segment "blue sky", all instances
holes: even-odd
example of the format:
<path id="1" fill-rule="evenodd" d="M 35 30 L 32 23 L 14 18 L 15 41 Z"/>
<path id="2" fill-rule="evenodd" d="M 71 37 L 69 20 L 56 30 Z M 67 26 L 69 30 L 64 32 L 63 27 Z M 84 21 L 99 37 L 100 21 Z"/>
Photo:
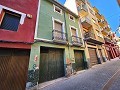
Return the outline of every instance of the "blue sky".
<path id="1" fill-rule="evenodd" d="M 96 6 L 99 10 L 101 14 L 103 14 L 110 25 L 112 29 L 113 32 L 115 32 L 119 25 L 120 21 L 120 9 L 117 3 L 117 0 L 89 0 L 92 5 L 92 6 Z M 61 3 L 64 4 L 65 0 L 57 0 Z M 120 38 L 120 33 L 119 35 L 117 31 L 117 36 L 119 36 Z"/>

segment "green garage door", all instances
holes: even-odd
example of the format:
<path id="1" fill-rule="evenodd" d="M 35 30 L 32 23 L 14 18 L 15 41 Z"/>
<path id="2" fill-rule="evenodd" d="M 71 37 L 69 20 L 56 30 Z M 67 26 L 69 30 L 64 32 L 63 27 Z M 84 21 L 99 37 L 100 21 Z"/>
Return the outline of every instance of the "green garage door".
<path id="1" fill-rule="evenodd" d="M 81 51 L 76 51 L 78 50 L 74 51 L 75 61 L 75 69 L 76 71 L 80 71 L 80 70 L 84 69 L 84 65 L 83 60 L 84 59 L 83 52 Z"/>
<path id="2" fill-rule="evenodd" d="M 51 80 L 56 79 L 60 77 L 63 77 L 64 75 L 64 65 L 63 50 L 62 49 L 58 49 L 50 48 L 41 47 L 40 54 L 40 75 L 39 73 L 40 77 L 39 75 L 40 79 L 39 77 L 39 83 L 40 83 Z"/>

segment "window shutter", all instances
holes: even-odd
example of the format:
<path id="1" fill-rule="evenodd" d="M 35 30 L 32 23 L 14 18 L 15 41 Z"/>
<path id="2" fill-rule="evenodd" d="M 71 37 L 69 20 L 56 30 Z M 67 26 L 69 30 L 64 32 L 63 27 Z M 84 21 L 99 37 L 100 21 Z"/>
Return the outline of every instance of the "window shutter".
<path id="1" fill-rule="evenodd" d="M 62 24 L 58 22 L 55 21 L 55 30 L 62 31 Z"/>

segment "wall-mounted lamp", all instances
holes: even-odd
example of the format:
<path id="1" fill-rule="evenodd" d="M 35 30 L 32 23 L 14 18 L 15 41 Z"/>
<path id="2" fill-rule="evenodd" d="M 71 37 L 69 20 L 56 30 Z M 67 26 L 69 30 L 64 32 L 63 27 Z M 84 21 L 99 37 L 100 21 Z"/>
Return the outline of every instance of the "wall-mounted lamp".
<path id="1" fill-rule="evenodd" d="M 31 14 L 27 14 L 27 17 L 30 19 L 32 19 L 32 15 Z"/>

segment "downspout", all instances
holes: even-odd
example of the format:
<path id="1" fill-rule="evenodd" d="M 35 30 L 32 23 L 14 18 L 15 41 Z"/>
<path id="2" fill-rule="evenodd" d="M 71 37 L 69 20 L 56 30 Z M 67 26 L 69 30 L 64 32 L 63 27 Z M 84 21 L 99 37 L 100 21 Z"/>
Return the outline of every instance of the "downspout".
<path id="1" fill-rule="evenodd" d="M 64 11 L 64 16 L 65 24 L 65 28 L 67 33 L 67 37 L 68 45 L 67 44 L 68 48 L 68 54 L 70 60 L 70 51 L 69 53 L 70 49 L 69 41 L 68 37 L 69 39 L 67 30 L 66 17 L 66 13 Z M 67 67 L 67 62 L 66 64 L 66 66 L 65 71 Z M 72 67 L 72 63 L 71 62 L 71 67 Z M 72 68 L 72 69 L 73 69 L 74 68 Z"/>

